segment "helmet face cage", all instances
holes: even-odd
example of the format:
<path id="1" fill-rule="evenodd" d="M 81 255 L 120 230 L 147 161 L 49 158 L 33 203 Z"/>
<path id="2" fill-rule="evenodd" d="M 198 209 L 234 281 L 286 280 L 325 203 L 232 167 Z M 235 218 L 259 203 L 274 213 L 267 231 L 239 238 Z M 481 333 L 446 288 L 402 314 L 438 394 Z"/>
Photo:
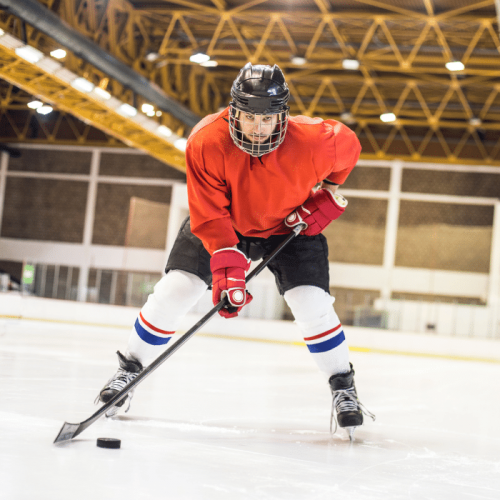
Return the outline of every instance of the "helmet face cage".
<path id="1" fill-rule="evenodd" d="M 242 69 L 233 83 L 231 90 L 231 99 L 229 111 L 229 130 L 232 138 L 237 147 L 255 157 L 259 157 L 278 148 L 285 138 L 288 122 L 288 114 L 289 108 L 287 104 L 290 94 L 283 74 L 279 66 L 254 65 L 247 63 Z"/>
<path id="2" fill-rule="evenodd" d="M 237 147 L 254 157 L 259 157 L 272 151 L 278 148 L 284 140 L 287 128 L 289 115 L 287 106 L 282 112 L 273 114 L 265 113 L 252 113 L 238 109 L 234 105 L 234 103 L 230 103 L 229 114 L 229 130 L 232 138 Z M 243 133 L 245 122 L 249 122 L 251 133 L 257 137 L 253 140 Z M 270 125 L 264 122 L 265 118 L 277 116 L 276 125 L 269 131 Z M 258 137 L 267 138 L 261 142 L 258 141 Z M 248 114 L 252 116 L 247 118 Z"/>

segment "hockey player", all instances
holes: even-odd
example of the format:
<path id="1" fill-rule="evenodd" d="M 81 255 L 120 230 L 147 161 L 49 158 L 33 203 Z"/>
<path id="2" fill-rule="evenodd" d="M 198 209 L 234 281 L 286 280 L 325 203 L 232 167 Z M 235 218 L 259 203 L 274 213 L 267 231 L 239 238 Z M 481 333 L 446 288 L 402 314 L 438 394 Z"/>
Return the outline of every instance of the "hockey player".
<path id="1" fill-rule="evenodd" d="M 337 191 L 357 162 L 361 148 L 358 140 L 351 130 L 339 122 L 301 116 L 289 117 L 289 90 L 280 67 L 248 64 L 240 72 L 232 86 L 229 107 L 202 120 L 190 134 L 186 148 L 187 180 L 190 215 L 183 223 L 168 260 L 166 274 L 157 284 L 142 309 L 132 330 L 125 354 L 118 352 L 120 368 L 100 392 L 98 399 L 107 402 L 157 356 L 178 328 L 183 317 L 197 302 L 211 284 L 214 305 L 227 293 L 231 307 L 219 311 L 224 318 L 234 317 L 252 298 L 245 286 L 245 277 L 251 262 L 267 256 L 290 232 L 295 225 L 304 222 L 307 226 L 268 266 L 276 278 L 277 286 L 290 308 L 317 365 L 325 373 L 333 395 L 332 416 L 338 426 L 352 430 L 363 423 L 363 413 L 367 414 L 358 400 L 342 325 L 332 305 L 335 299 L 329 295 L 329 270 L 327 242 L 321 231 L 344 212 L 347 202 Z M 130 404 L 132 392 L 118 405 Z M 115 415 L 119 407 L 113 407 L 106 416 Z"/>

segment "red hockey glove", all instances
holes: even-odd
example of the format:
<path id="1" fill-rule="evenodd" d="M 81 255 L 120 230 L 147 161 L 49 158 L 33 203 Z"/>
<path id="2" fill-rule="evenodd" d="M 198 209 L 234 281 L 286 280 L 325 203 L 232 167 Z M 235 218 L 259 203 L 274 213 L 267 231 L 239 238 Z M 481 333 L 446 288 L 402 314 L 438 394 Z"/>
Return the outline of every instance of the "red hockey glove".
<path id="1" fill-rule="evenodd" d="M 315 236 L 323 231 L 325 227 L 342 215 L 347 205 L 347 200 L 341 195 L 332 193 L 326 189 L 319 189 L 300 206 L 285 219 L 285 224 L 292 228 L 301 223 L 307 224 L 307 227 L 299 233 L 309 236 Z"/>
<path id="2" fill-rule="evenodd" d="M 212 292 L 213 304 L 217 305 L 227 293 L 231 307 L 222 309 L 218 312 L 222 317 L 229 318 L 235 317 L 244 305 L 249 303 L 253 298 L 247 290 L 246 292 L 245 273 L 249 270 L 251 261 L 243 253 L 236 249 L 228 248 L 215 251 L 210 262 L 212 274 Z"/>

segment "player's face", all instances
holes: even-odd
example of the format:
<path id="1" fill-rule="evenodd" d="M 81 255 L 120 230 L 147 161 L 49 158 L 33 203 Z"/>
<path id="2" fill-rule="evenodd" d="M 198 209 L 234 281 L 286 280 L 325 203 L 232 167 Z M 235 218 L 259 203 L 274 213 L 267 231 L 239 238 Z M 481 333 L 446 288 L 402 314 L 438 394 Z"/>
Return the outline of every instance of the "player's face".
<path id="1" fill-rule="evenodd" d="M 262 143 L 269 139 L 276 126 L 278 118 L 276 114 L 270 115 L 256 115 L 249 113 L 242 113 L 240 115 L 240 125 L 243 135 L 254 144 L 257 143 Z"/>

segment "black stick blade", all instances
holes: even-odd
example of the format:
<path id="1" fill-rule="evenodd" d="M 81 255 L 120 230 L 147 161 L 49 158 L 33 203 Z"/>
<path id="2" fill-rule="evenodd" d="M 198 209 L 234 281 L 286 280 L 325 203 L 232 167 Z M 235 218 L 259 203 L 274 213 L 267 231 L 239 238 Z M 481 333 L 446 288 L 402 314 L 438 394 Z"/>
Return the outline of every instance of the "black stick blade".
<path id="1" fill-rule="evenodd" d="M 78 434 L 79 434 L 78 429 L 79 431 L 80 424 L 73 424 L 65 422 L 62 427 L 54 442 L 55 443 L 64 442 L 70 440 Z"/>

